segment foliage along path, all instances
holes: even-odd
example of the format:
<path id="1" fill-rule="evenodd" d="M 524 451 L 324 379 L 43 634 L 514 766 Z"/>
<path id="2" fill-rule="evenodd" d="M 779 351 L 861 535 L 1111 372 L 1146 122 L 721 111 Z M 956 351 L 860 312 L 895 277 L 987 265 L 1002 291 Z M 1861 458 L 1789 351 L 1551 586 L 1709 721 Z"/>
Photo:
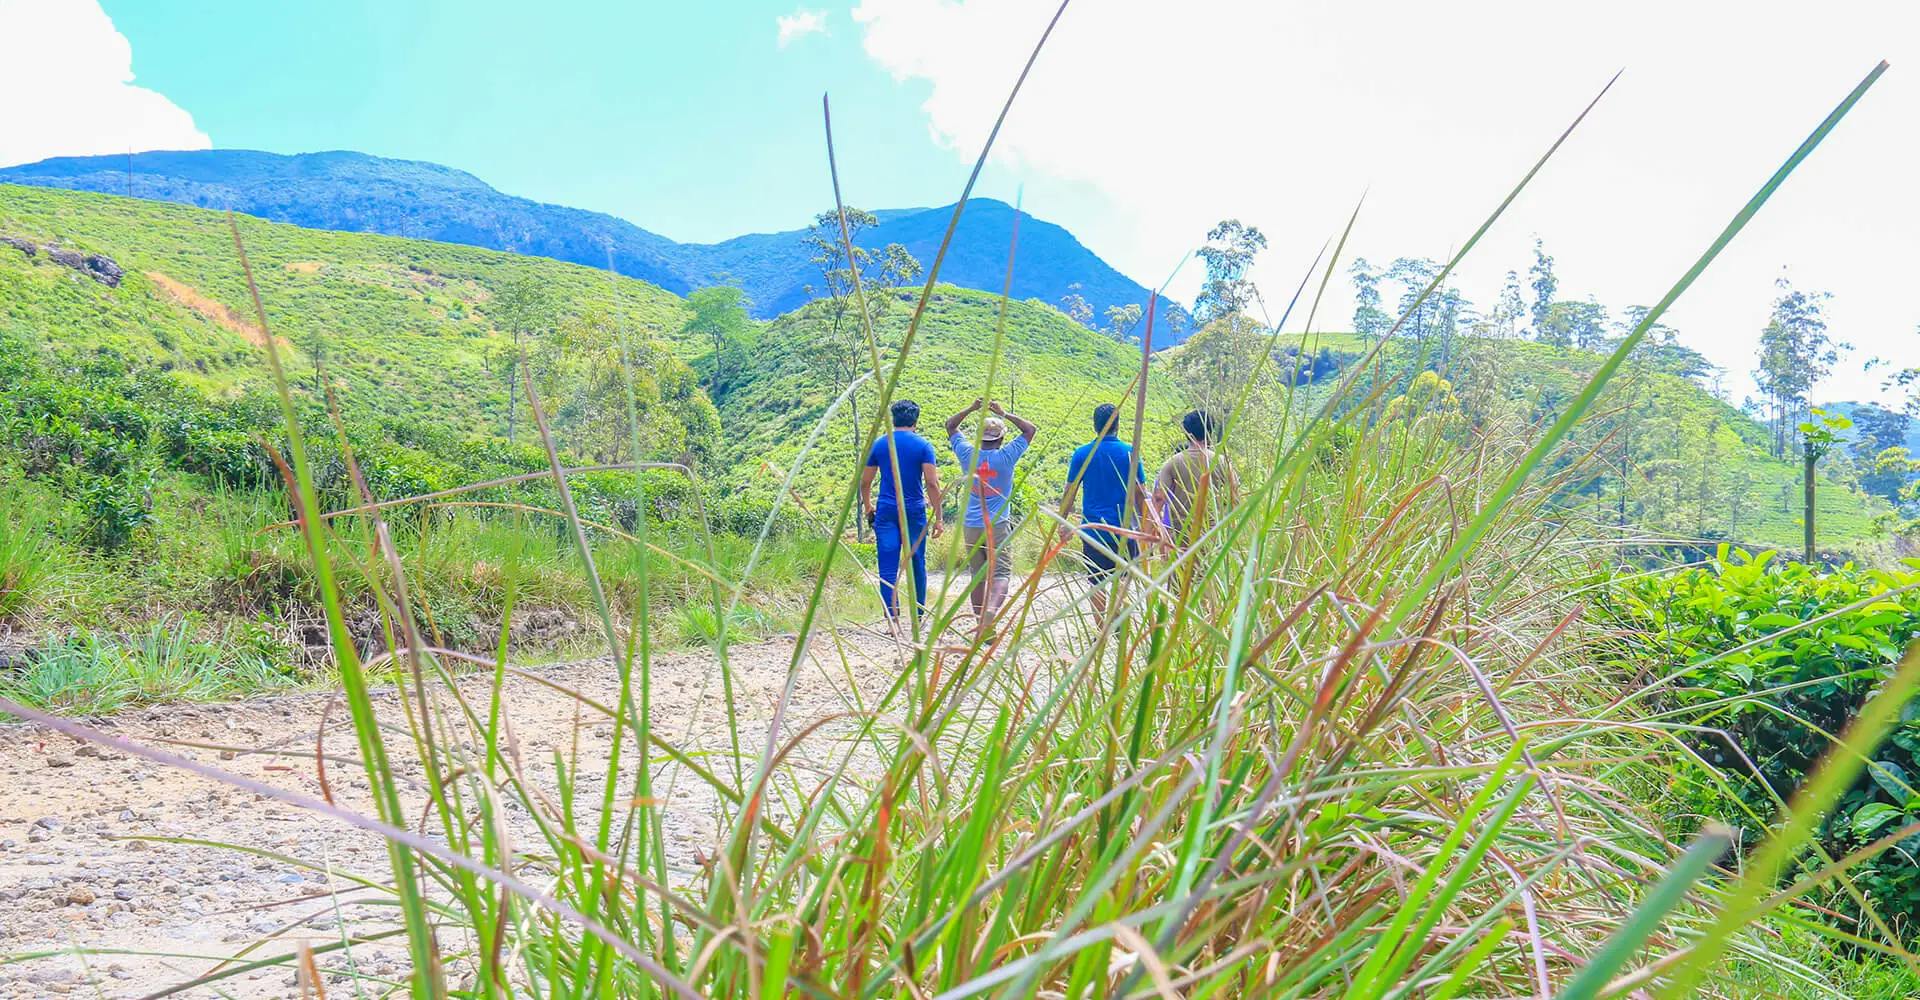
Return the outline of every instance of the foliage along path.
<path id="1" fill-rule="evenodd" d="M 388 882 L 386 851 L 378 837 L 256 794 L 29 725 L 0 723 L 0 727 L 0 957 L 70 949 L 128 950 L 157 955 L 65 954 L 0 965 L 0 997 L 60 994 L 133 998 L 192 979 L 258 942 L 249 959 L 289 953 L 303 940 L 316 949 L 393 925 Z M 324 727 L 329 788 L 341 806 L 373 813 L 346 711 L 324 692 L 212 705 L 164 706 L 105 719 L 98 727 L 117 737 L 182 754 L 264 784 L 320 795 L 314 748 Z M 552 793 L 555 754 L 578 753 L 581 776 L 603 775 L 613 724 L 559 688 L 608 706 L 617 702 L 618 676 L 603 658 L 510 675 L 504 696 L 521 773 Z M 895 677 L 904 650 L 863 628 L 815 638 L 804 659 L 782 727 L 782 739 L 879 694 Z M 708 767 L 726 771 L 726 711 L 713 655 L 703 651 L 655 657 L 652 717 L 663 738 L 688 751 L 707 751 Z M 678 887 L 695 881 L 720 836 L 720 803 L 709 785 L 675 766 L 655 769 L 665 806 L 670 879 Z M 783 639 L 731 648 L 744 768 L 751 772 L 785 681 L 795 642 Z M 288 965 L 247 973 L 181 996 L 285 997 L 298 988 Z M 798 748 L 799 765 L 826 774 L 849 754 L 852 721 L 816 729 Z M 351 961 L 362 976 L 403 986 L 407 969 L 404 939 L 354 947 Z M 421 768 L 410 741 L 389 727 L 388 741 L 411 816 L 426 802 Z M 318 956 L 330 992 L 351 995 L 347 957 L 336 951 Z M 469 704 L 486 706 L 492 672 L 479 671 L 459 681 Z M 403 726 L 397 692 L 379 691 L 376 706 L 386 727 Z M 542 844 L 528 816 L 509 817 L 510 833 L 524 849 Z M 870 745 L 853 749 L 852 777 L 874 758 Z M 598 799 L 598 778 L 583 783 L 584 802 Z M 240 845 L 247 851 L 186 841 Z M 522 869 L 537 884 L 546 874 Z"/>

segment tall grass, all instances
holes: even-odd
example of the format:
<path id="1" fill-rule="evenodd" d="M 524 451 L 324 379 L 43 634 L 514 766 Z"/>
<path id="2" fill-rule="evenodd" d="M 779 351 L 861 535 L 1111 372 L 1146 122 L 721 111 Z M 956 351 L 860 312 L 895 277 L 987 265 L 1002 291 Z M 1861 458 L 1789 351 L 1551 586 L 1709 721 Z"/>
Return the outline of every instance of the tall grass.
<path id="1" fill-rule="evenodd" d="M 1550 428 L 1506 427 L 1352 390 L 1288 401 L 1280 438 L 1263 449 L 1225 442 L 1250 489 L 1189 550 L 1131 566 L 1106 618 L 1092 617 L 1055 541 L 1016 588 L 995 634 L 955 647 L 944 638 L 965 600 L 941 592 L 907 641 L 880 655 L 848 636 L 823 599 L 853 498 L 842 499 L 771 719 L 755 720 L 733 698 L 736 667 L 724 653 L 749 576 L 707 572 L 709 613 L 683 613 L 687 631 L 712 641 L 727 708 L 725 737 L 685 746 L 654 717 L 650 619 L 660 581 L 647 534 L 594 538 L 573 509 L 560 450 L 528 385 L 565 525 L 621 680 L 612 706 L 580 698 L 582 717 L 613 727 L 605 762 L 563 751 L 538 769 L 512 746 L 504 635 L 487 701 L 463 697 L 427 638 L 407 566 L 377 510 L 354 546 L 320 517 L 292 401 L 270 336 L 265 343 L 288 418 L 288 472 L 374 803 L 370 816 L 156 751 L 117 744 L 383 834 L 391 846 L 391 925 L 360 933 L 405 935 L 412 995 L 604 997 L 1330 996 L 1617 995 L 1630 986 L 1681 990 L 1712 978 L 1720 952 L 1766 960 L 1765 941 L 1745 931 L 1771 905 L 1766 878 L 1797 853 L 1840 769 L 1817 781 L 1800 815 L 1759 855 L 1766 867 L 1727 887 L 1708 877 L 1716 840 L 1683 854 L 1630 783 L 1649 763 L 1681 759 L 1669 730 L 1605 715 L 1619 683 L 1581 655 L 1578 592 L 1591 567 L 1548 461 L 1624 356 L 1872 82 L 1871 76 L 1763 187 Z M 369 673 L 347 639 L 338 581 L 350 571 L 381 603 L 399 672 L 399 716 L 376 717 Z M 677 860 L 667 829 L 686 820 L 664 788 L 699 783 L 719 808 L 719 835 L 693 865 Z M 846 710 L 810 718 L 791 697 L 811 656 L 835 661 L 851 683 Z M 912 352 L 913 325 L 896 354 L 870 350 L 880 414 Z M 506 552 L 498 583 L 510 608 L 526 581 L 527 552 Z M 423 763 L 426 779 L 403 796 L 390 738 Z M 92 739 L 113 738 L 0 701 L 1 708 Z M 1464 255 L 1546 163 L 1551 149 L 1464 246 Z M 1883 702 L 1851 744 L 1872 740 L 1889 718 Z M 1054 523 L 1042 508 L 1021 531 L 1044 536 Z"/>
<path id="2" fill-rule="evenodd" d="M 175 619 L 153 623 L 147 631 L 125 637 L 86 629 L 71 636 L 48 639 L 30 652 L 26 666 L 0 676 L 0 696 L 24 704 L 74 715 L 104 714 L 131 705 L 170 701 L 214 701 L 290 686 L 300 679 L 281 662 L 230 634 L 204 639 L 190 621 Z"/>
<path id="3" fill-rule="evenodd" d="M 39 513 L 34 506 L 15 497 L 0 497 L 9 500 L 8 506 L 13 510 L 0 511 L 0 622 L 4 622 L 23 612 L 40 600 L 55 581 L 56 565 L 47 536 L 35 519 Z"/>

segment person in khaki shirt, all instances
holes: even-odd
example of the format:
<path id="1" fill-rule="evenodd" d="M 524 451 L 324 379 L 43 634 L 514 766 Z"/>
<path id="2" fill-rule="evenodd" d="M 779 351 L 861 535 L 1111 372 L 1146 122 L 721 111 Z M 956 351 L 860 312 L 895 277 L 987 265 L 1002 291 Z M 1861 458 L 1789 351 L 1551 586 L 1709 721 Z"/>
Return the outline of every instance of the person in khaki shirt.
<path id="1" fill-rule="evenodd" d="M 1167 460 L 1160 469 L 1153 488 L 1154 498 L 1175 546 L 1184 548 L 1205 533 L 1215 513 L 1237 503 L 1239 490 L 1237 477 L 1226 458 L 1213 452 L 1221 427 L 1217 416 L 1202 410 L 1193 410 L 1183 416 L 1182 425 L 1188 439 L 1187 446 Z"/>

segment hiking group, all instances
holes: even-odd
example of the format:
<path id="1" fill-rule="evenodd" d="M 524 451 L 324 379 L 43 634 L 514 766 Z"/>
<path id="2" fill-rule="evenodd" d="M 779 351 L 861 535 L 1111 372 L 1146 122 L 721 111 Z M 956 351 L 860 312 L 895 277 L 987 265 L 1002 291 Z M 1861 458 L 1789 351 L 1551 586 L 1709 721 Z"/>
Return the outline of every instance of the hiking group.
<path id="1" fill-rule="evenodd" d="M 1189 412 L 1180 420 L 1186 443 L 1161 465 L 1151 489 L 1147 489 L 1144 464 L 1117 434 L 1118 407 L 1103 402 L 1090 413 L 1094 437 L 1071 453 L 1061 511 L 1070 517 L 1078 499 L 1079 524 L 1060 527 L 1059 542 L 1072 531 L 1080 538 L 1080 557 L 1096 614 L 1105 615 L 1109 582 L 1123 566 L 1141 557 L 1142 544 L 1180 551 L 1204 534 L 1215 498 L 1229 504 L 1237 499 L 1238 481 L 1228 461 L 1214 451 L 1221 430 L 1217 417 L 1201 409 Z M 874 533 L 880 594 L 890 627 L 899 626 L 902 559 L 908 564 L 915 611 L 924 616 L 928 591 L 926 564 L 927 542 L 942 535 L 943 497 L 935 446 L 919 433 L 920 406 L 903 399 L 891 404 L 892 430 L 869 447 L 858 483 L 862 510 Z M 979 629 L 984 636 L 1007 595 L 1012 574 L 1011 539 L 1017 517 L 1010 506 L 1016 466 L 1029 450 L 1039 428 L 995 402 L 975 401 L 943 422 L 948 445 L 965 476 L 967 493 L 961 520 L 971 586 L 970 601 Z M 971 439 L 961 427 L 982 408 L 988 410 Z M 1018 435 L 1008 441 L 1009 425 Z"/>

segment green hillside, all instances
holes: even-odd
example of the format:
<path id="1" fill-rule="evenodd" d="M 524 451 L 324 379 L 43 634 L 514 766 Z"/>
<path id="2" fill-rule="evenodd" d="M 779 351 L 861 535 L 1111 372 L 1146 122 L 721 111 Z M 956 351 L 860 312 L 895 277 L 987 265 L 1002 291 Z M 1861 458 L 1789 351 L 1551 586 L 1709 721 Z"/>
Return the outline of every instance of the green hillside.
<path id="1" fill-rule="evenodd" d="M 0 185 L 0 664 L 34 662 L 31 672 L 0 666 L 0 692 L 81 710 L 176 697 L 213 697 L 294 682 L 327 665 L 312 565 L 284 523 L 291 510 L 266 446 L 285 451 L 287 433 L 271 397 L 261 343 L 225 214 L 167 204 Z M 712 468 L 718 418 L 676 342 L 690 312 L 681 300 L 650 285 L 573 265 L 445 244 L 310 230 L 238 218 L 275 336 L 281 342 L 323 506 L 348 507 L 360 494 L 316 387 L 316 359 L 336 399 L 366 489 L 392 499 L 547 467 L 521 395 L 517 445 L 507 443 L 509 347 L 500 304 L 516 287 L 537 287 L 548 305 L 524 338 L 564 455 L 574 460 L 608 461 L 609 442 L 625 442 L 626 395 L 612 332 L 620 328 L 661 338 L 636 347 L 645 458 L 681 458 Z M 394 514 L 394 539 L 440 644 L 491 650 L 504 627 L 523 650 L 578 643 L 593 602 L 578 573 L 578 554 L 556 523 L 517 508 Z M 647 475 L 647 512 L 655 523 L 651 592 L 673 612 L 654 619 L 662 642 L 695 641 L 713 631 L 705 566 L 737 578 L 753 545 L 737 536 L 767 515 L 711 492 L 705 508 L 727 533 L 707 544 L 685 479 L 664 471 Z M 827 540 L 781 532 L 762 554 L 737 611 L 740 636 L 790 630 L 799 612 L 791 596 L 827 551 Z M 367 525 L 337 521 L 340 584 L 365 650 L 380 644 Z M 638 519 L 632 477 L 589 473 L 573 482 L 582 516 L 631 528 Z M 609 543 L 600 551 L 616 600 L 631 600 L 637 553 Z M 553 488 L 539 481 L 469 496 L 468 500 L 555 508 Z M 843 560 L 827 598 L 835 606 L 873 600 L 850 560 Z"/>
<path id="2" fill-rule="evenodd" d="M 390 474 L 375 491 L 393 493 L 541 465 L 527 436 L 507 449 L 509 346 L 495 297 L 518 281 L 538 285 L 552 306 L 529 351 L 567 448 L 581 458 L 619 455 L 625 434 L 595 433 L 624 419 L 614 373 L 592 358 L 612 326 L 649 331 L 661 344 L 639 372 L 657 399 L 644 438 L 661 458 L 693 453 L 716 482 L 763 509 L 847 376 L 847 329 L 831 334 L 828 307 L 820 302 L 750 329 L 746 349 L 716 360 L 704 339 L 682 334 L 690 313 L 683 300 L 652 285 L 584 267 L 449 244 L 312 230 L 239 218 L 270 320 L 301 390 L 311 392 L 317 354 L 359 444 Z M 135 370 L 149 368 L 231 410 L 212 422 L 232 435 L 271 433 L 275 417 L 259 405 L 265 377 L 242 274 L 223 213 L 113 196 L 0 185 L 0 236 L 105 255 L 125 272 L 115 288 L 49 258 L 0 244 L 0 335 L 70 363 L 109 351 Z M 1770 457 L 1763 428 L 1688 380 L 1643 364 L 1617 380 L 1581 435 L 1595 451 L 1578 491 L 1602 520 L 1665 536 L 1793 546 L 1799 538 L 1795 463 Z M 1046 304 L 1013 301 L 1006 311 L 1006 349 L 995 395 L 1042 425 L 1028 489 L 1052 493 L 1097 401 L 1120 401 L 1139 369 L 1136 350 L 1082 328 Z M 939 420 L 982 391 L 1000 307 L 995 295 L 941 286 L 931 303 L 898 395 L 924 404 L 923 429 L 937 439 Z M 1580 390 L 1599 357 L 1525 342 L 1469 342 L 1445 367 L 1463 400 L 1510 407 L 1526 420 L 1548 419 Z M 875 397 L 871 381 L 828 430 L 797 476 L 797 493 L 809 505 L 835 498 L 853 468 Z M 1884 504 L 1831 480 L 1820 490 L 1821 543 L 1850 553 L 1870 549 Z M 1176 385 L 1161 363 L 1149 385 L 1148 458 L 1155 461 L 1178 441 L 1173 421 L 1197 387 Z M 913 295 L 894 290 L 878 329 L 887 362 L 904 329 Z M 1344 367 L 1366 349 L 1354 335 L 1326 334 L 1309 347 Z M 1414 365 L 1410 346 L 1398 345 L 1381 372 L 1400 379 Z M 716 412 L 683 361 L 706 372 Z"/>
<path id="3" fill-rule="evenodd" d="M 574 265 L 456 245 L 300 228 L 239 216 L 239 223 L 273 331 L 291 351 L 287 364 L 295 377 L 309 376 L 319 351 L 345 411 L 353 416 L 436 428 L 462 441 L 505 434 L 508 394 L 501 358 L 509 340 L 489 320 L 488 305 L 495 293 L 519 276 L 539 282 L 557 304 L 560 320 L 611 307 L 616 290 L 627 321 L 638 328 L 677 332 L 686 318 L 682 300 L 651 285 Z M 110 288 L 49 260 L 0 245 L 0 327 L 70 354 L 108 348 L 135 362 L 158 364 L 219 399 L 261 384 L 265 372 L 241 269 L 223 213 L 152 201 L 0 184 L 0 235 L 106 255 L 126 271 L 119 288 Z"/>
<path id="4" fill-rule="evenodd" d="M 682 332 L 690 313 L 682 299 L 645 283 L 563 263 L 448 244 L 304 229 L 240 216 L 238 220 L 272 326 L 300 392 L 312 396 L 316 353 L 362 450 L 386 449 L 398 464 L 433 468 L 436 474 L 401 478 L 393 488 L 451 485 L 450 480 L 539 467 L 543 461 L 524 435 L 517 450 L 504 448 L 508 405 L 505 359 L 511 344 L 494 298 L 518 279 L 537 283 L 553 306 L 549 326 L 565 329 L 615 314 L 626 327 L 649 331 L 682 360 L 699 362 L 712 345 Z M 271 434 L 276 418 L 260 404 L 266 374 L 242 273 L 223 212 L 110 196 L 0 184 L 0 235 L 109 256 L 126 274 L 114 288 L 48 259 L 0 245 L 0 333 L 71 363 L 106 351 L 248 412 L 238 431 Z M 824 305 L 816 305 L 753 328 L 751 349 L 712 379 L 725 428 L 711 449 L 696 449 L 715 481 L 744 488 L 764 505 L 777 492 L 762 466 L 786 469 L 840 387 L 820 364 Z M 1036 302 L 1009 303 L 999 396 L 1044 425 L 1041 445 L 1029 467 L 1054 486 L 1095 402 L 1120 399 L 1138 372 L 1138 354 Z M 981 392 L 1000 303 L 994 295 L 941 286 L 930 307 L 899 395 L 923 402 L 928 433 L 936 438 L 938 419 Z M 798 478 L 799 495 L 811 504 L 828 500 L 853 466 L 853 413 L 846 411 Z M 659 357 L 640 374 L 651 384 L 677 379 L 684 400 L 647 440 L 655 444 L 677 423 L 699 423 L 706 398 L 671 358 Z M 572 380 L 554 380 L 548 405 L 563 430 L 596 404 L 581 382 L 611 380 L 575 361 Z M 1158 375 L 1151 384 L 1150 440 L 1171 448 L 1177 400 Z M 912 295 L 896 291 L 878 332 L 890 351 L 904 329 Z M 536 374 L 543 373 L 542 341 L 557 355 L 576 355 L 574 341 L 540 330 L 528 343 Z M 582 458 L 608 458 L 585 431 L 561 440 Z M 694 444 L 690 433 L 646 457 L 672 457 Z M 855 407 L 870 418 L 874 395 L 871 381 Z"/>
<path id="5" fill-rule="evenodd" d="M 1140 366 L 1139 350 L 1083 328 L 1046 304 L 1012 301 L 1006 311 L 1005 348 L 993 395 L 1041 428 L 1030 457 L 1022 463 L 1025 496 L 1057 496 L 1070 452 L 1090 436 L 1090 410 L 1100 402 L 1128 403 Z M 734 476 L 749 491 L 773 492 L 843 385 L 821 360 L 831 338 L 827 306 L 819 303 L 775 319 L 763 329 L 739 372 L 729 372 L 714 394 L 726 432 L 723 446 Z M 940 423 L 984 391 L 1001 301 L 994 295 L 942 285 L 931 300 L 895 396 L 922 404 L 921 430 L 947 455 Z M 821 445 L 796 476 L 796 491 L 810 503 L 836 497 L 857 465 L 877 396 L 870 379 L 857 396 L 859 421 L 846 406 L 823 433 Z M 1180 402 L 1172 385 L 1156 371 L 1149 383 L 1146 437 L 1149 458 L 1169 453 L 1177 439 Z M 897 292 L 877 329 L 884 367 L 889 369 L 912 309 L 911 293 Z"/>
<path id="6" fill-rule="evenodd" d="M 1561 464 L 1583 455 L 1574 498 L 1589 503 L 1595 519 L 1620 533 L 1781 547 L 1797 551 L 1802 541 L 1801 470 L 1797 457 L 1776 458 L 1770 453 L 1771 434 L 1760 423 L 1697 384 L 1650 361 L 1632 361 L 1618 374 L 1574 436 L 1580 446 L 1563 452 Z M 1446 373 L 1464 402 L 1478 406 L 1502 405 L 1527 424 L 1547 423 L 1582 390 L 1603 358 L 1600 354 L 1519 340 L 1467 341 L 1447 363 L 1427 362 Z M 1875 520 L 1891 511 L 1883 501 L 1824 474 L 1817 489 L 1816 526 L 1821 549 L 1855 556 L 1870 556 L 1888 543 Z M 1319 335 L 1309 349 L 1329 348 L 1344 365 L 1366 353 L 1367 341 L 1355 334 Z M 1388 377 L 1399 379 L 1416 364 L 1413 346 L 1400 344 L 1381 367 Z"/>

